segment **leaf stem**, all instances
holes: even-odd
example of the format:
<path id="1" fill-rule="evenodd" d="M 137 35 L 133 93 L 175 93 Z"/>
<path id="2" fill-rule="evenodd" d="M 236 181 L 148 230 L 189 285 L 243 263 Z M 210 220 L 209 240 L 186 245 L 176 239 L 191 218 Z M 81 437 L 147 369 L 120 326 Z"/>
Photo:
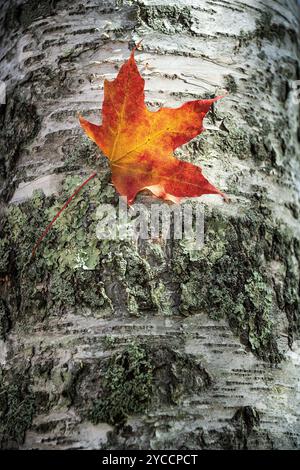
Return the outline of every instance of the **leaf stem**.
<path id="1" fill-rule="evenodd" d="M 97 173 L 98 172 L 94 172 L 81 184 L 80 184 L 69 198 L 62 207 L 57 213 L 52 220 L 48 225 L 44 231 L 35 244 L 32 251 L 32 259 L 35 255 L 36 251 L 40 244 L 47 234 L 55 222 L 61 214 L 64 211 L 74 198 L 89 181 L 95 177 Z"/>

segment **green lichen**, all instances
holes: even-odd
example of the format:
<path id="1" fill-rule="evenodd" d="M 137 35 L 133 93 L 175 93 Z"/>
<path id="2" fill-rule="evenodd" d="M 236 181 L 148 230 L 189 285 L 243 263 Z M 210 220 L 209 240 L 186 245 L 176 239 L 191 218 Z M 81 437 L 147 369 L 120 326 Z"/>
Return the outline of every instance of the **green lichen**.
<path id="1" fill-rule="evenodd" d="M 172 310 L 171 306 L 170 295 L 168 292 L 164 283 L 160 281 L 157 282 L 159 283 L 153 283 L 152 285 L 151 294 L 151 298 L 154 305 L 159 313 L 163 315 L 168 316 L 172 315 Z"/>
<path id="2" fill-rule="evenodd" d="M 66 274 L 63 276 L 58 272 L 54 272 L 51 276 L 48 289 L 49 301 L 49 308 L 53 307 L 68 306 L 74 306 L 76 302 L 75 297 L 75 288 L 73 280 L 73 276 Z"/>
<path id="3" fill-rule="evenodd" d="M 0 273 L 5 273 L 8 271 L 9 255 L 10 250 L 9 249 L 9 241 L 6 239 L 0 239 Z"/>
<path id="4" fill-rule="evenodd" d="M 272 316 L 273 298 L 272 288 L 265 282 L 260 274 L 255 271 L 250 279 L 245 286 L 245 294 L 254 307 L 253 309 L 259 317 L 260 326 L 258 328 L 254 318 L 252 318 L 250 310 L 248 325 L 249 325 L 249 341 L 253 349 L 260 349 L 269 345 L 268 343 L 272 332 L 273 324 Z"/>
<path id="5" fill-rule="evenodd" d="M 225 87 L 230 93 L 235 94 L 237 91 L 237 84 L 235 78 L 230 74 L 224 76 L 225 86 Z"/>
<path id="6" fill-rule="evenodd" d="M 74 278 L 74 287 L 76 291 L 76 302 L 81 305 L 89 308 L 95 311 L 101 309 L 103 316 L 106 312 L 110 314 L 113 310 L 113 306 L 108 296 L 107 296 L 103 282 L 99 278 L 99 273 L 97 269 L 93 270 L 82 270 L 78 269 Z"/>
<path id="7" fill-rule="evenodd" d="M 193 393 L 197 394 L 211 385 L 211 378 L 206 369 L 201 364 L 197 362 L 193 356 L 179 350 L 161 343 L 159 344 L 148 344 L 147 349 L 153 368 L 153 374 L 155 386 L 153 394 L 152 406 L 169 405 L 181 404 L 185 396 Z"/>
<path id="8" fill-rule="evenodd" d="M 129 314 L 133 316 L 139 316 L 143 310 L 153 308 L 150 286 L 153 274 L 150 267 L 149 263 L 139 254 L 134 242 L 122 242 L 118 240 L 109 243 L 110 251 L 102 262 L 107 268 L 109 274 L 110 282 L 117 282 L 122 293 L 123 301 Z M 116 301 L 120 305 L 120 297 Z"/>
<path id="9" fill-rule="evenodd" d="M 42 247 L 44 260 L 48 269 L 58 265 L 59 272 L 63 272 L 69 269 L 74 270 L 78 268 L 87 269 L 94 269 L 99 261 L 99 250 L 97 247 L 95 210 L 91 211 L 91 206 L 97 203 L 97 198 L 100 194 L 101 188 L 101 183 L 98 179 L 89 186 L 89 191 L 84 191 L 77 196 L 72 207 L 65 211 L 57 221 L 53 227 L 51 235 L 55 240 L 60 249 L 54 249 L 50 236 L 46 246 Z M 66 178 L 63 190 L 65 194 L 71 194 L 81 182 L 81 178 L 74 176 Z M 55 205 L 50 207 L 45 213 L 49 222 L 61 207 L 61 199 Z"/>
<path id="10" fill-rule="evenodd" d="M 107 335 L 102 338 L 102 343 L 105 349 L 112 349 L 116 344 L 116 337 L 111 335 Z"/>
<path id="11" fill-rule="evenodd" d="M 7 334 L 9 330 L 10 324 L 10 320 L 8 314 L 7 309 L 3 300 L 1 298 L 0 301 L 0 339 L 5 339 Z"/>
<path id="12" fill-rule="evenodd" d="M 223 132 L 221 141 L 218 140 L 217 144 L 224 149 L 225 147 L 229 154 L 230 154 L 241 160 L 251 157 L 251 133 L 249 133 L 249 130 L 242 127 L 238 127 L 229 120 L 225 123 L 226 128 L 229 132 Z"/>
<path id="13" fill-rule="evenodd" d="M 127 294 L 127 308 L 130 315 L 135 316 L 139 316 L 139 309 L 138 304 L 136 300 L 136 296 L 134 295 L 132 295 L 131 291 L 128 287 L 126 290 Z M 135 289 L 135 293 L 136 295 L 138 294 L 137 289 Z"/>
<path id="14" fill-rule="evenodd" d="M 128 415 L 133 414 L 142 413 L 146 410 L 152 395 L 153 379 L 152 373 L 153 369 L 145 349 L 140 345 L 136 343 L 131 343 L 125 347 L 123 351 L 114 354 L 109 360 L 101 382 L 102 386 L 102 392 L 100 398 L 94 402 L 93 407 L 90 413 L 90 419 L 95 423 L 103 421 L 112 424 L 121 424 L 125 422 Z"/>
<path id="15" fill-rule="evenodd" d="M 199 153 L 206 158 L 212 153 L 213 154 L 217 151 L 222 150 L 223 153 L 225 148 L 230 158 L 235 158 L 242 160 L 253 157 L 251 146 L 252 142 L 256 142 L 259 137 L 244 127 L 236 125 L 232 119 L 228 116 L 224 117 L 223 122 L 218 133 L 214 133 L 213 141 L 207 140 L 209 139 L 197 138 L 187 144 L 186 147 L 193 155 Z"/>
<path id="16" fill-rule="evenodd" d="M 250 344 L 251 349 L 259 354 L 260 352 L 274 349 L 274 339 L 272 334 L 274 327 L 274 317 L 273 310 L 275 307 L 272 290 L 262 277 L 260 273 L 254 272 L 252 276 L 245 285 L 243 295 L 239 296 L 238 301 L 233 311 L 235 318 L 231 320 L 237 323 L 237 329 L 243 334 L 245 334 Z"/>
<path id="17" fill-rule="evenodd" d="M 14 269 L 13 276 L 18 282 L 18 288 L 22 297 L 21 314 L 26 315 L 36 315 L 40 318 L 48 313 L 67 306 L 74 307 L 79 299 L 89 306 L 96 308 L 107 304 L 108 299 L 105 295 L 105 289 L 97 274 L 89 277 L 91 282 L 89 292 L 84 292 L 83 284 L 85 273 L 91 272 L 96 273 L 100 268 L 100 244 L 96 236 L 96 229 L 97 221 L 95 208 L 98 202 L 108 197 L 109 191 L 102 191 L 102 184 L 100 180 L 93 181 L 74 201 L 56 222 L 52 229 L 39 247 L 34 258 L 31 257 L 31 251 L 40 234 L 64 203 L 67 195 L 71 194 L 83 179 L 69 175 L 64 182 L 63 193 L 59 198 L 45 198 L 42 192 L 36 191 L 31 199 L 22 204 L 8 207 L 2 221 L 3 229 L 1 234 L 0 245 L 3 251 L 2 261 L 4 274 L 8 272 L 8 261 L 10 255 L 14 259 L 10 269 Z M 12 244 L 8 244 L 8 240 L 12 240 Z M 75 289 L 76 284 L 79 288 Z"/>
<path id="18" fill-rule="evenodd" d="M 64 160 L 63 171 L 70 171 L 80 169 L 83 165 L 87 165 L 91 167 L 91 168 L 95 167 L 97 157 L 99 153 L 98 147 L 87 137 L 84 136 L 80 138 L 76 138 L 75 142 L 72 140 L 64 145 L 63 149 L 64 156 Z M 106 161 L 104 159 L 100 162 L 105 166 Z"/>
<path id="19" fill-rule="evenodd" d="M 35 405 L 34 395 L 30 391 L 29 386 L 23 375 L 19 374 L 20 375 L 15 375 L 9 384 L 5 383 L 3 377 L 1 377 L 0 390 L 0 444 L 1 448 L 13 448 L 22 444 L 24 440 L 26 431 L 31 425 L 34 413 Z"/>
<path id="20" fill-rule="evenodd" d="M 32 104 L 31 100 L 26 98 L 17 85 L 12 92 L 9 92 L 6 98 L 7 102 L 6 106 L 2 106 L 0 110 L 0 180 L 2 187 L 2 197 L 10 197 L 12 186 L 11 175 L 20 153 L 24 146 L 30 143 L 40 129 L 40 118 L 37 112 L 36 106 Z"/>
<path id="21" fill-rule="evenodd" d="M 232 329 L 253 352 L 263 359 L 278 363 L 282 357 L 277 345 L 275 320 L 278 309 L 286 312 L 294 332 L 299 331 L 298 310 L 299 312 L 299 294 L 296 287 L 299 279 L 299 255 L 297 239 L 270 218 L 261 214 L 253 208 L 251 215 L 229 218 L 215 211 L 206 216 L 206 237 L 203 249 L 198 252 L 197 258 L 192 260 L 182 244 L 176 246 L 174 271 L 177 272 L 180 285 L 180 309 L 185 315 L 204 310 L 214 319 L 227 318 Z M 267 266 L 273 260 L 280 261 L 285 268 L 278 272 L 279 277 L 275 287 L 269 276 Z M 292 254 L 284 247 L 292 244 L 294 248 Z"/>
<path id="22" fill-rule="evenodd" d="M 179 33 L 193 34 L 192 27 L 191 9 L 184 6 L 170 5 L 166 6 L 162 5 L 156 5 L 152 6 L 139 4 L 139 16 L 140 20 L 152 29 L 166 34 Z"/>

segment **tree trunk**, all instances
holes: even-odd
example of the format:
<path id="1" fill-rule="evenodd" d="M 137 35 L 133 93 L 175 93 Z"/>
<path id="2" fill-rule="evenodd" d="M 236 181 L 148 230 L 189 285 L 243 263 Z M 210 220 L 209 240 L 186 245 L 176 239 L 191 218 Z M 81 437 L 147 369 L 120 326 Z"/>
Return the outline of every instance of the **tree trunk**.
<path id="1" fill-rule="evenodd" d="M 293 90 L 294 82 L 300 79 L 298 6 L 295 0 L 172 1 L 168 0 L 72 0 L 10 0 L 1 5 L 1 57 L 0 78 L 6 85 L 6 104 L 1 105 L 1 171 L 2 189 L 0 259 L 1 280 L 0 323 L 0 435 L 2 448 L 43 449 L 91 448 L 216 449 L 287 449 L 300 448 L 299 397 L 299 304 L 300 296 L 299 157 L 300 153 L 299 108 Z M 99 124 L 104 78 L 113 79 L 129 54 L 129 46 L 142 39 L 142 50 L 136 52 L 137 64 L 146 81 L 146 101 L 151 108 L 180 105 L 186 101 L 228 93 L 206 118 L 206 131 L 177 152 L 178 157 L 200 165 L 209 180 L 231 198 L 228 205 L 217 196 L 205 196 L 196 202 L 205 208 L 205 244 L 200 251 L 191 250 L 185 240 L 108 241 L 96 239 L 96 207 L 101 203 L 119 204 L 106 162 L 94 144 L 83 135 L 77 113 Z M 34 242 L 73 189 L 98 166 L 98 175 L 68 207 L 40 246 L 34 259 L 30 257 Z M 151 204 L 150 195 L 139 195 L 138 200 Z"/>

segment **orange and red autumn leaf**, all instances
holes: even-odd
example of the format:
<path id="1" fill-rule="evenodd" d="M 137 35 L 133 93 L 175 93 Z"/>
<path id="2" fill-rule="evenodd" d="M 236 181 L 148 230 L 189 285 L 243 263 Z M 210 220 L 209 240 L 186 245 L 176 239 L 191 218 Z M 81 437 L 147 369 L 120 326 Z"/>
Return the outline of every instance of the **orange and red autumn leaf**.
<path id="1" fill-rule="evenodd" d="M 145 104 L 144 80 L 139 73 L 132 50 L 129 60 L 123 64 L 115 80 L 111 81 L 105 80 L 104 85 L 104 100 L 102 110 L 102 125 L 96 125 L 80 117 L 80 123 L 87 134 L 100 148 L 104 154 L 109 160 L 112 173 L 112 181 L 119 193 L 127 198 L 129 205 L 133 202 L 138 192 L 144 189 L 149 189 L 156 196 L 177 202 L 184 197 L 194 197 L 206 194 L 223 194 L 204 177 L 200 168 L 190 163 L 179 160 L 173 156 L 173 152 L 176 148 L 188 142 L 204 130 L 203 120 L 213 103 L 220 98 L 190 101 L 177 108 L 162 108 L 155 112 L 148 110 Z"/>

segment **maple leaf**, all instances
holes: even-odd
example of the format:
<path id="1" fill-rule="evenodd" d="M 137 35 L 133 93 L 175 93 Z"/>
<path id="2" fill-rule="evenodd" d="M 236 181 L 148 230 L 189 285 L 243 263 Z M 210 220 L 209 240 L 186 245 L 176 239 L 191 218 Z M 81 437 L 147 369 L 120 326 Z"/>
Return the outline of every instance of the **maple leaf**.
<path id="1" fill-rule="evenodd" d="M 204 130 L 203 123 L 204 118 L 214 102 L 222 97 L 217 97 L 213 99 L 189 101 L 178 108 L 162 108 L 154 112 L 149 110 L 145 104 L 144 81 L 139 72 L 135 61 L 133 49 L 129 58 L 122 66 L 115 80 L 111 81 L 104 80 L 104 100 L 102 110 L 102 125 L 93 124 L 80 116 L 80 123 L 86 133 L 100 148 L 104 154 L 109 160 L 112 173 L 112 182 L 120 194 L 127 197 L 128 205 L 133 202 L 138 192 L 144 189 L 149 189 L 155 196 L 177 202 L 183 197 L 194 197 L 206 194 L 215 194 L 224 195 L 203 176 L 201 168 L 188 162 L 179 160 L 173 155 L 173 151 L 178 147 L 186 143 L 198 135 Z"/>

